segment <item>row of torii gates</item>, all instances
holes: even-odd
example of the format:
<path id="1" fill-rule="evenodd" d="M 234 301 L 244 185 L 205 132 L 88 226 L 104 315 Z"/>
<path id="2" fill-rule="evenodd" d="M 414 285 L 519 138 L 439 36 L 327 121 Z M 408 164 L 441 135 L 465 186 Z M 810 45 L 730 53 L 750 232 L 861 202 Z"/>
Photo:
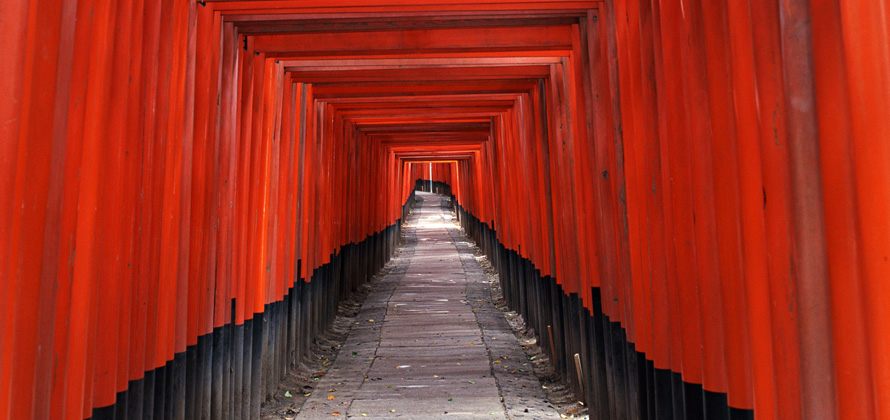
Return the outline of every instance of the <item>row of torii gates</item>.
<path id="1" fill-rule="evenodd" d="M 254 418 L 263 390 L 306 353 L 306 342 L 328 326 L 338 302 L 380 268 L 392 252 L 418 179 L 454 197 L 464 227 L 496 262 L 513 307 L 525 313 L 542 294 L 565 310 L 545 315 L 560 330 L 552 352 L 580 352 L 590 367 L 582 396 L 596 418 L 890 419 L 890 91 L 890 4 L 885 0 L 613 0 L 599 1 L 519 0 L 279 0 L 257 1 L 24 0 L 0 2 L 0 264 L 0 419 L 195 418 L 185 408 L 204 404 L 223 418 Z"/>

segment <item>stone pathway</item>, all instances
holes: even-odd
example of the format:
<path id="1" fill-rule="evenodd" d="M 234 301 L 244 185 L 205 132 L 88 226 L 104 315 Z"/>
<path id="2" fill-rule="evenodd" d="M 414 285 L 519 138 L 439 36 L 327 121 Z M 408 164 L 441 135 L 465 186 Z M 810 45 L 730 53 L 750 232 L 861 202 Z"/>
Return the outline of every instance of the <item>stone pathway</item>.
<path id="1" fill-rule="evenodd" d="M 559 414 L 545 401 L 546 397 L 521 347 L 500 311 L 490 302 L 486 278 L 467 241 L 451 216 L 442 206 L 442 196 L 418 192 L 419 206 L 404 226 L 407 242 L 388 266 L 388 272 L 367 298 L 331 369 L 321 380 L 298 414 L 297 419 L 363 418 L 452 419 L 510 419 L 514 418 L 559 419 Z"/>

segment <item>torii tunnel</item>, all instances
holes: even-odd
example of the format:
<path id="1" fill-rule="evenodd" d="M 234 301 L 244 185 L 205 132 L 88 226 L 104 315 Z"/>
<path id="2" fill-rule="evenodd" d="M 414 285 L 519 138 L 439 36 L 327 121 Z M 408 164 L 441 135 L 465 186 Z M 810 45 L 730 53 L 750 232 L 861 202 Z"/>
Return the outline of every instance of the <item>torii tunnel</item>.
<path id="1" fill-rule="evenodd" d="M 257 419 L 264 395 L 307 350 L 307 342 L 329 325 L 341 300 L 381 268 L 398 244 L 401 222 L 417 187 L 453 196 L 460 224 L 495 264 L 509 304 L 540 332 L 552 325 L 554 344 L 540 340 L 597 419 L 890 419 L 890 4 L 885 0 L 485 0 L 206 0 L 5 0 L 0 3 L 0 394 L 0 419 Z M 577 352 L 587 369 L 579 380 L 569 357 Z"/>

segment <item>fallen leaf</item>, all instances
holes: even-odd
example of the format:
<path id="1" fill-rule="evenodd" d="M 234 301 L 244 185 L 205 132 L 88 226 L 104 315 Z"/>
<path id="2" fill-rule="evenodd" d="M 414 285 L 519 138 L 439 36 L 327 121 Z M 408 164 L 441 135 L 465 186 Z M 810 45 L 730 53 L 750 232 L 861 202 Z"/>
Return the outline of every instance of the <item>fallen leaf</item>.
<path id="1" fill-rule="evenodd" d="M 394 412 L 393 413 L 397 411 L 395 409 L 391 409 L 390 412 Z"/>
<path id="2" fill-rule="evenodd" d="M 470 384 L 475 384 L 475 382 L 473 381 L 466 381 Z"/>
<path id="3" fill-rule="evenodd" d="M 369 319 L 368 322 L 373 323 L 376 321 L 373 319 Z"/>
<path id="4" fill-rule="evenodd" d="M 439 375 L 433 375 L 434 378 L 439 378 Z"/>
<path id="5" fill-rule="evenodd" d="M 367 413 L 361 413 L 361 416 L 366 417 L 368 416 Z"/>
<path id="6" fill-rule="evenodd" d="M 337 417 L 341 416 L 342 415 L 338 412 L 334 412 L 333 411 L 332 416 Z"/>
<path id="7" fill-rule="evenodd" d="M 453 401 L 453 398 L 448 398 L 449 403 L 451 401 Z"/>
<path id="8" fill-rule="evenodd" d="M 284 396 L 289 398 L 293 396 L 292 395 L 289 391 L 286 391 L 284 394 Z"/>
<path id="9" fill-rule="evenodd" d="M 335 398 L 336 397 L 332 394 L 329 394 L 327 398 L 329 400 L 334 400 Z"/>
<path id="10" fill-rule="evenodd" d="M 499 364 L 502 362 L 499 360 L 495 360 L 494 362 L 495 364 Z"/>

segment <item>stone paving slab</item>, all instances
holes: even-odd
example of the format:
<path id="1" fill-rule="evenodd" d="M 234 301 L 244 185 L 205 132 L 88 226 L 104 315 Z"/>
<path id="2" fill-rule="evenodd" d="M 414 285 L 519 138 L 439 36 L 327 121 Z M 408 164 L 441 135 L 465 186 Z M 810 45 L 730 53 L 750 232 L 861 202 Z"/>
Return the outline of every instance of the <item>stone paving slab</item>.
<path id="1" fill-rule="evenodd" d="M 463 363 L 466 358 L 475 358 L 484 357 L 487 364 L 487 350 L 482 346 L 476 346 L 472 347 L 466 346 L 439 346 L 435 347 L 421 346 L 407 346 L 398 348 L 386 348 L 382 347 L 377 351 L 376 356 L 382 358 L 391 357 L 402 357 L 407 353 L 442 358 L 443 360 Z"/>
<path id="2" fill-rule="evenodd" d="M 496 395 L 485 395 L 477 397 L 465 397 L 450 401 L 445 398 L 380 398 L 355 400 L 350 407 L 349 412 L 350 418 L 365 413 L 372 418 L 401 418 L 405 419 L 464 418 L 507 419 L 503 407 L 499 402 Z"/>
<path id="3" fill-rule="evenodd" d="M 487 299 L 486 279 L 466 240 L 450 215 L 444 212 L 438 195 L 419 193 L 422 205 L 408 220 L 404 228 L 407 242 L 388 266 L 388 272 L 368 296 L 333 364 L 333 368 L 325 375 L 298 414 L 297 419 L 366 418 L 437 419 L 503 419 L 526 418 L 559 419 L 558 413 L 545 402 L 544 394 L 520 346 L 503 316 Z"/>

